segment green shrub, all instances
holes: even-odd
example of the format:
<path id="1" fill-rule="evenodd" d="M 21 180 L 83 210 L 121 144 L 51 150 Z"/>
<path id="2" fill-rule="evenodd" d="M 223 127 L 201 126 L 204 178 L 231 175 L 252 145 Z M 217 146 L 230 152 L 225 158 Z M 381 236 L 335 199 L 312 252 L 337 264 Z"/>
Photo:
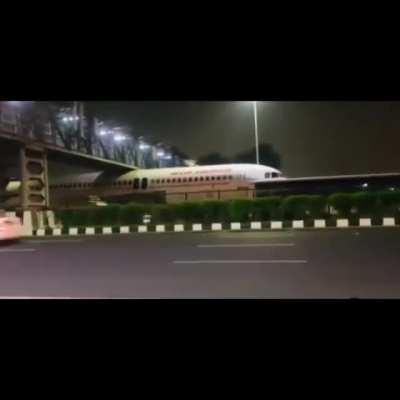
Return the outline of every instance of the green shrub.
<path id="1" fill-rule="evenodd" d="M 378 195 L 381 208 L 382 214 L 386 214 L 388 216 L 392 216 L 398 213 L 399 212 L 400 202 L 400 190 L 396 190 L 394 191 L 388 191 L 380 192 Z"/>
<path id="2" fill-rule="evenodd" d="M 237 200 L 233 200 L 228 203 L 229 215 L 231 221 L 240 222 L 245 222 L 251 220 L 254 209 L 253 200 L 239 199 Z"/>
<path id="3" fill-rule="evenodd" d="M 202 207 L 200 203 L 192 202 L 186 202 L 180 203 L 175 205 L 176 209 L 176 217 L 177 221 L 192 222 L 202 222 L 203 216 Z"/>
<path id="4" fill-rule="evenodd" d="M 282 200 L 279 196 L 271 196 L 269 197 L 261 198 L 253 200 L 253 220 L 258 220 L 265 221 L 273 219 L 277 219 L 282 218 L 282 206 L 281 208 Z"/>
<path id="5" fill-rule="evenodd" d="M 350 217 L 352 207 L 358 208 L 358 215 L 375 216 L 386 214 L 390 216 L 397 214 L 400 206 L 400 190 L 398 191 L 387 191 L 378 193 L 364 192 L 350 194 L 342 193 L 337 193 L 328 197 L 317 195 L 295 195 L 284 198 L 273 196 L 251 200 L 241 199 L 226 201 L 187 202 L 174 204 L 140 204 L 132 203 L 125 205 L 113 205 L 75 210 L 68 209 L 56 211 L 57 221 L 61 222 L 65 228 L 73 227 L 134 225 L 143 223 L 143 216 L 148 213 L 152 216 L 151 223 L 204 223 L 237 221 L 244 222 L 259 220 L 264 221 L 274 219 L 301 219 L 326 217 L 326 205 L 333 206 L 341 216 Z"/>
<path id="6" fill-rule="evenodd" d="M 308 206 L 309 216 L 313 218 L 322 218 L 326 216 L 326 212 L 327 200 L 325 196 L 319 195 L 309 195 L 308 198 Z"/>
<path id="7" fill-rule="evenodd" d="M 154 223 L 169 223 L 173 222 L 177 220 L 176 205 L 172 204 L 156 204 L 151 207 L 150 213 L 152 217 L 151 220 Z"/>
<path id="8" fill-rule="evenodd" d="M 60 210 L 56 211 L 55 216 L 56 220 L 60 223 L 65 227 L 67 228 L 72 226 L 73 224 L 73 216 L 74 210 L 68 209 L 64 209 L 66 210 Z"/>
<path id="9" fill-rule="evenodd" d="M 88 219 L 89 215 L 87 211 L 87 210 L 80 209 L 78 210 L 73 210 L 71 224 L 71 226 L 75 227 L 82 226 L 86 226 L 88 223 Z"/>
<path id="10" fill-rule="evenodd" d="M 333 194 L 328 197 L 328 205 L 334 207 L 338 212 L 340 216 L 349 216 L 352 206 L 352 199 L 350 194 L 342 193 L 335 193 L 337 194 Z"/>
<path id="11" fill-rule="evenodd" d="M 222 201 L 206 201 L 201 204 L 201 210 L 204 223 L 220 222 L 224 222 L 229 220 L 229 215 L 228 202 Z"/>
<path id="12" fill-rule="evenodd" d="M 378 205 L 378 197 L 375 193 L 367 192 L 360 192 L 356 193 L 350 194 L 352 206 L 356 207 L 358 215 L 364 215 L 368 216 L 372 215 L 377 211 Z"/>
<path id="13" fill-rule="evenodd" d="M 289 196 L 284 199 L 282 203 L 283 215 L 285 219 L 302 219 L 310 216 L 311 210 L 310 212 L 311 205 L 310 196 L 304 195 L 292 195 L 294 196 Z"/>
<path id="14" fill-rule="evenodd" d="M 102 210 L 101 215 L 101 224 L 104 225 L 110 225 L 117 224 L 117 226 L 120 222 L 120 214 L 121 206 L 119 205 L 110 205 L 106 207 L 101 207 Z"/>
<path id="15" fill-rule="evenodd" d="M 132 203 L 122 206 L 120 210 L 120 223 L 123 225 L 134 225 L 143 223 L 143 217 L 148 211 L 149 207 L 141 204 Z"/>
<path id="16" fill-rule="evenodd" d="M 84 210 L 80 210 L 81 213 L 85 212 L 85 223 L 79 223 L 78 227 L 79 226 L 84 226 L 82 225 L 89 226 L 93 226 L 100 225 L 101 223 L 100 207 L 93 207 Z"/>

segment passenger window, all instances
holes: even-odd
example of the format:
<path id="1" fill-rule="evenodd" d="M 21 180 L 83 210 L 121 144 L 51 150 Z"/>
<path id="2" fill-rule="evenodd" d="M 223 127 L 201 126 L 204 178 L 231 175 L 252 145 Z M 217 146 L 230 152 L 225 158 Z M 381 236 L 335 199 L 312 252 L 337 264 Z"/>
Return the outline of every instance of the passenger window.
<path id="1" fill-rule="evenodd" d="M 191 177 L 187 180 L 190 182 L 192 182 L 192 178 Z"/>
<path id="2" fill-rule="evenodd" d="M 195 176 L 194 181 L 197 182 L 198 180 L 197 176 L 196 178 Z"/>
<path id="3" fill-rule="evenodd" d="M 208 176 L 204 179 L 207 181 L 211 180 L 210 179 L 210 177 Z"/>
<path id="4" fill-rule="evenodd" d="M 182 180 L 180 179 L 182 178 L 179 178 L 177 180 L 179 184 Z"/>
<path id="5" fill-rule="evenodd" d="M 148 178 L 144 178 L 143 177 L 142 182 L 141 188 L 143 189 L 147 189 L 148 185 Z"/>
<path id="6" fill-rule="evenodd" d="M 217 180 L 221 180 L 221 177 L 219 176 L 216 177 Z"/>
<path id="7" fill-rule="evenodd" d="M 199 177 L 200 181 L 204 181 L 204 177 L 200 177 L 200 179 Z"/>
<path id="8" fill-rule="evenodd" d="M 175 183 L 176 181 L 175 177 L 174 179 L 173 177 L 172 182 Z"/>
<path id="9" fill-rule="evenodd" d="M 183 182 L 187 182 L 187 178 L 183 178 Z"/>
<path id="10" fill-rule="evenodd" d="M 215 177 L 213 176 L 212 175 L 211 180 L 215 180 Z"/>
<path id="11" fill-rule="evenodd" d="M 133 188 L 135 189 L 139 189 L 140 182 L 139 178 L 135 178 L 133 182 Z"/>

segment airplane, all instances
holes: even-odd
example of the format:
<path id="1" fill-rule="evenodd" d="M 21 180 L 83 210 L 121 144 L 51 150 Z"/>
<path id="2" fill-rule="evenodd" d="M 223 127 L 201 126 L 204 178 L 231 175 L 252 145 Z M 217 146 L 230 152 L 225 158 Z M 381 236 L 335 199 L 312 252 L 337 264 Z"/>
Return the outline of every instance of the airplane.
<path id="1" fill-rule="evenodd" d="M 128 202 L 143 199 L 156 199 L 165 196 L 166 202 L 194 201 L 211 199 L 216 200 L 223 200 L 233 198 L 252 198 L 255 182 L 285 179 L 279 170 L 268 166 L 253 164 L 224 164 L 220 165 L 181 167 L 151 169 L 140 169 L 116 176 L 101 172 L 85 173 L 67 176 L 55 180 L 49 184 L 50 199 L 52 206 L 59 207 L 83 204 L 105 205 L 109 202 Z M 9 182 L 6 191 L 8 195 L 15 194 L 20 190 L 20 182 Z"/>

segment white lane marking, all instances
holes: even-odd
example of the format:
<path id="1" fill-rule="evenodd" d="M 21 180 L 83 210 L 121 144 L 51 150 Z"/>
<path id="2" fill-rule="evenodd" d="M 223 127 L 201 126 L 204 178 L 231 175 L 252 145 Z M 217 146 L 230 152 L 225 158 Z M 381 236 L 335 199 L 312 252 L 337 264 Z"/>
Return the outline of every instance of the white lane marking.
<path id="1" fill-rule="evenodd" d="M 33 248 L 22 248 L 20 249 L 0 249 L 0 254 L 3 253 L 19 253 L 30 252 L 34 252 L 37 250 Z"/>
<path id="2" fill-rule="evenodd" d="M 54 243 L 68 243 L 83 242 L 83 240 L 79 239 L 56 239 L 52 240 L 28 240 L 27 242 L 35 244 L 39 244 Z"/>
<path id="3" fill-rule="evenodd" d="M 177 264 L 304 264 L 308 262 L 308 260 L 302 260 L 298 259 L 286 260 L 285 259 L 279 260 L 240 260 L 234 259 L 236 260 L 176 260 L 172 263 Z"/>
<path id="4" fill-rule="evenodd" d="M 245 237 L 263 237 L 264 240 L 276 237 L 294 237 L 299 232 L 287 231 L 244 231 L 240 233 Z M 227 232 L 219 232 L 218 236 L 227 237 L 237 238 L 238 237 L 237 233 L 229 231 L 225 231 Z"/>
<path id="5" fill-rule="evenodd" d="M 197 245 L 197 247 L 202 248 L 243 248 L 250 247 L 248 248 L 265 247 L 291 247 L 296 245 L 293 243 L 261 243 L 259 244 L 201 244 Z"/>
<path id="6" fill-rule="evenodd" d="M 78 297 L 75 298 L 71 297 L 56 297 L 28 296 L 0 296 L 0 300 L 13 299 L 21 300 L 30 299 L 34 299 L 53 300 L 66 300 L 81 299 Z"/>

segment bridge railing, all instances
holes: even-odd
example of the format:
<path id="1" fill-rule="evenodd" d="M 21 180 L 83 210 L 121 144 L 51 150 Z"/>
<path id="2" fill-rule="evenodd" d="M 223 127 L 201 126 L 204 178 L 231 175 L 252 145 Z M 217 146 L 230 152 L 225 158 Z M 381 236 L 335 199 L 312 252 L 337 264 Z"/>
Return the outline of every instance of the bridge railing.
<path id="1" fill-rule="evenodd" d="M 11 102 L 0 102 L 0 132 L 36 141 L 43 144 L 48 144 L 69 150 L 144 168 L 156 168 L 162 166 L 172 166 L 179 165 L 181 161 L 174 154 L 168 162 L 163 163 L 157 156 L 157 152 L 155 146 L 149 145 L 143 150 L 139 141 L 131 135 L 119 135 L 123 140 L 118 141 L 115 136 L 101 135 L 101 129 L 97 127 L 96 118 L 91 121 L 84 117 L 72 116 L 64 111 L 53 114 L 47 112 L 33 116 L 27 112 L 22 112 L 20 108 L 6 105 Z"/>

